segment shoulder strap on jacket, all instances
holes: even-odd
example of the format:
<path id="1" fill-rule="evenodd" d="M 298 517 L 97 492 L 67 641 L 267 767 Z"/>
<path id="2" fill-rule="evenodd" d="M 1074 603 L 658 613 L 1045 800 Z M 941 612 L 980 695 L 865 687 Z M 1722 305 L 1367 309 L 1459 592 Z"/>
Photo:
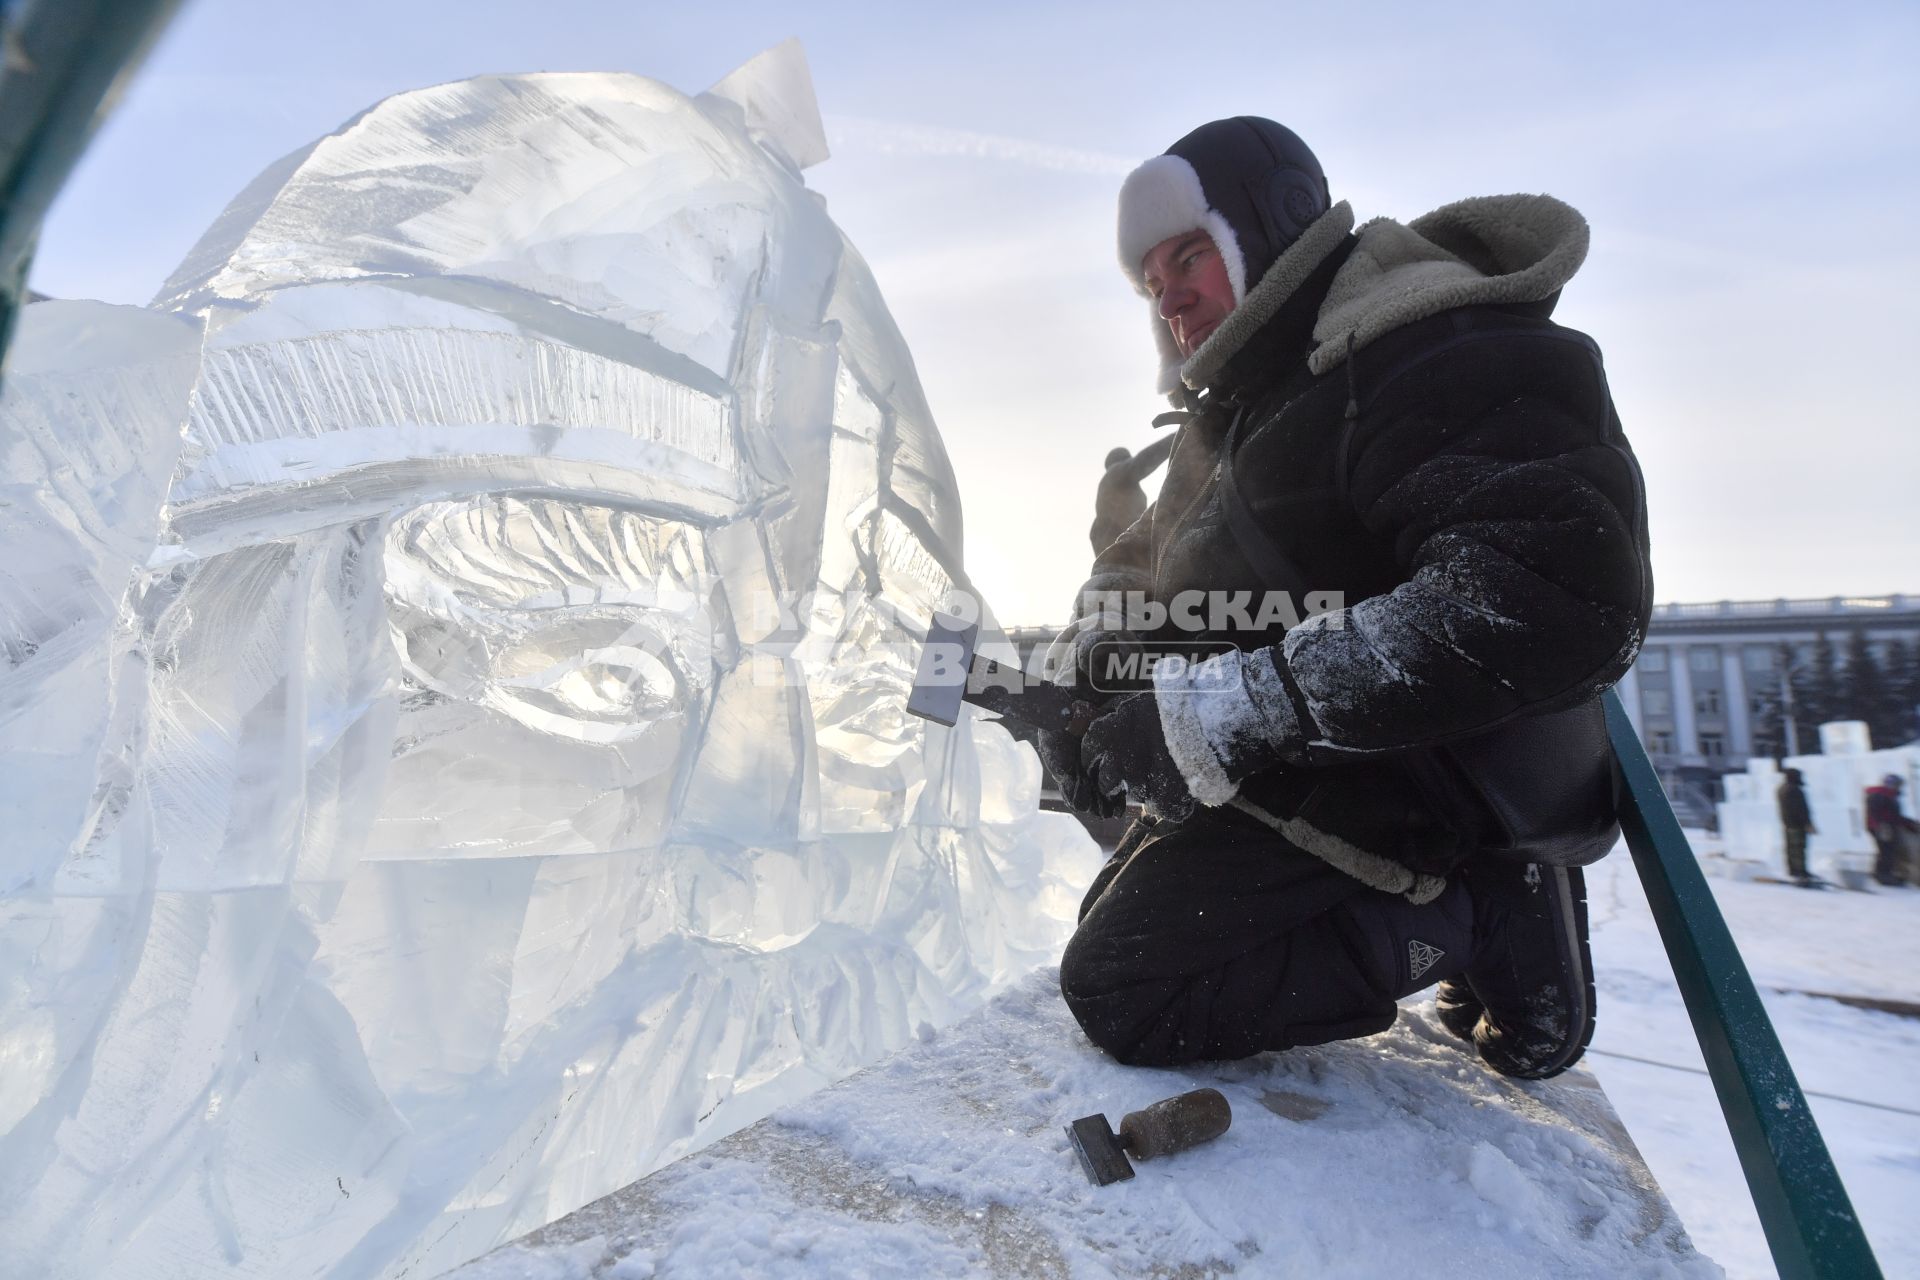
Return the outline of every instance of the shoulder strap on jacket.
<path id="1" fill-rule="evenodd" d="M 1281 583 L 1301 583 L 1305 579 L 1298 565 L 1256 521 L 1238 486 L 1234 470 L 1240 429 L 1247 410 L 1242 406 L 1235 414 L 1223 441 L 1217 488 L 1228 527 L 1239 550 L 1250 566 L 1269 587 Z"/>

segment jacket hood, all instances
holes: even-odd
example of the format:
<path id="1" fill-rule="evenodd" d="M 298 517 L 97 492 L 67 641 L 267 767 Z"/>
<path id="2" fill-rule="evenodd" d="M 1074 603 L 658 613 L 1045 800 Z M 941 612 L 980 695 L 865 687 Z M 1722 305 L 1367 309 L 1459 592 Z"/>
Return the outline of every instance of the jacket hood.
<path id="1" fill-rule="evenodd" d="M 1315 324 L 1309 366 L 1318 375 L 1339 366 L 1350 348 L 1358 350 L 1391 331 L 1441 312 L 1470 305 L 1540 302 L 1553 298 L 1583 263 L 1590 242 L 1587 222 L 1574 208 L 1550 196 L 1519 194 L 1471 198 L 1441 207 L 1404 225 L 1387 218 L 1372 219 L 1358 230 L 1356 248 L 1336 274 Z"/>

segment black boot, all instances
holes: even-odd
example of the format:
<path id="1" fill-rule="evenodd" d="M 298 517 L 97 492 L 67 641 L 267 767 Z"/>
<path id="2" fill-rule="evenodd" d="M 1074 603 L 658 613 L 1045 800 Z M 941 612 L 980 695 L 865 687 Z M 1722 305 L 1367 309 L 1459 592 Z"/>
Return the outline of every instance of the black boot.
<path id="1" fill-rule="evenodd" d="M 1461 973 L 1474 949 L 1474 909 L 1465 884 L 1456 876 L 1434 900 L 1416 906 L 1402 897 L 1369 890 L 1355 896 L 1334 910 L 1349 922 L 1348 938 L 1357 956 L 1364 957 L 1362 969 L 1372 986 L 1382 995 L 1394 1001 Z"/>
<path id="2" fill-rule="evenodd" d="M 1462 1040 L 1472 1040 L 1475 1028 L 1485 1008 L 1463 976 L 1441 981 L 1436 991 L 1436 1016 L 1446 1030 Z"/>
<path id="3" fill-rule="evenodd" d="M 1474 952 L 1463 979 L 1442 985 L 1438 1015 L 1450 1031 L 1472 1040 L 1484 1061 L 1500 1073 L 1520 1078 L 1541 1079 L 1560 1074 L 1580 1059 L 1591 1040 L 1595 1023 L 1595 991 L 1590 954 L 1584 878 L 1580 869 L 1518 863 L 1489 857 L 1470 862 L 1465 875 L 1474 906 Z"/>

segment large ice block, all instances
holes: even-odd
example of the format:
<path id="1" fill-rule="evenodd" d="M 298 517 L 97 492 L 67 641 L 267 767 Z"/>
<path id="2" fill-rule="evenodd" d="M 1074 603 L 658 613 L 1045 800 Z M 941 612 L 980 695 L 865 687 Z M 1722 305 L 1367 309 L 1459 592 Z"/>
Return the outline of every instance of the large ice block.
<path id="1" fill-rule="evenodd" d="M 958 494 L 908 353 L 869 272 L 800 175 L 825 149 L 798 49 L 783 46 L 696 98 L 631 74 L 496 75 L 395 96 L 275 166 L 236 198 L 147 309 L 46 302 L 26 310 L 0 401 L 0 522 L 9 556 L 0 580 L 0 797 L 12 828 L 0 854 L 0 1258 L 34 1277 L 429 1276 L 587 1202 L 969 1010 L 1056 951 L 1097 853 L 1071 819 L 1038 812 L 1039 763 L 995 724 L 968 719 L 949 732 L 906 716 L 916 628 L 965 581 Z"/>

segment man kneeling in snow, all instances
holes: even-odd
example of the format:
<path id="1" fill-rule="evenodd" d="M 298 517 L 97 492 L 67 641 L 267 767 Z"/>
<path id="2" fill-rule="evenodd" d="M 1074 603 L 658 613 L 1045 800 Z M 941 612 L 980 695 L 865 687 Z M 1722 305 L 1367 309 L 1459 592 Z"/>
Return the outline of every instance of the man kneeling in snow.
<path id="1" fill-rule="evenodd" d="M 1128 795 L 1146 810 L 1092 886 L 1062 963 L 1062 992 L 1090 1038 L 1121 1060 L 1149 1065 L 1226 1058 L 1377 1033 L 1393 1023 L 1397 999 L 1439 982 L 1439 1018 L 1498 1071 L 1538 1079 L 1572 1066 L 1591 1038 L 1594 1000 L 1581 872 L 1489 850 L 1492 815 L 1561 785 L 1561 757 L 1605 761 L 1604 750 L 1524 731 L 1583 711 L 1631 665 L 1651 609 L 1642 485 L 1590 340 L 1547 319 L 1588 245 L 1584 219 L 1549 196 L 1463 200 L 1404 225 L 1380 218 L 1358 229 L 1302 140 L 1273 121 L 1244 117 L 1206 124 L 1133 172 L 1120 191 L 1119 254 L 1128 276 L 1154 300 L 1163 390 L 1186 410 L 1157 503 L 1096 560 L 1075 624 L 1055 642 L 1052 660 L 1098 690 L 1102 655 L 1166 652 L 1169 640 L 1209 642 L 1219 656 L 1199 664 L 1161 663 L 1149 688 L 1110 699 L 1084 738 L 1043 734 L 1041 756 L 1076 807 L 1114 814 Z M 1298 624 L 1224 625 L 1206 602 L 1227 598 L 1250 613 L 1274 597 L 1345 601 Z M 1112 604 L 1127 600 L 1167 617 L 1149 635 Z M 1448 761 L 1467 787 L 1435 786 L 1435 761 Z M 1599 826 L 1611 826 L 1610 791 L 1601 779 Z"/>

